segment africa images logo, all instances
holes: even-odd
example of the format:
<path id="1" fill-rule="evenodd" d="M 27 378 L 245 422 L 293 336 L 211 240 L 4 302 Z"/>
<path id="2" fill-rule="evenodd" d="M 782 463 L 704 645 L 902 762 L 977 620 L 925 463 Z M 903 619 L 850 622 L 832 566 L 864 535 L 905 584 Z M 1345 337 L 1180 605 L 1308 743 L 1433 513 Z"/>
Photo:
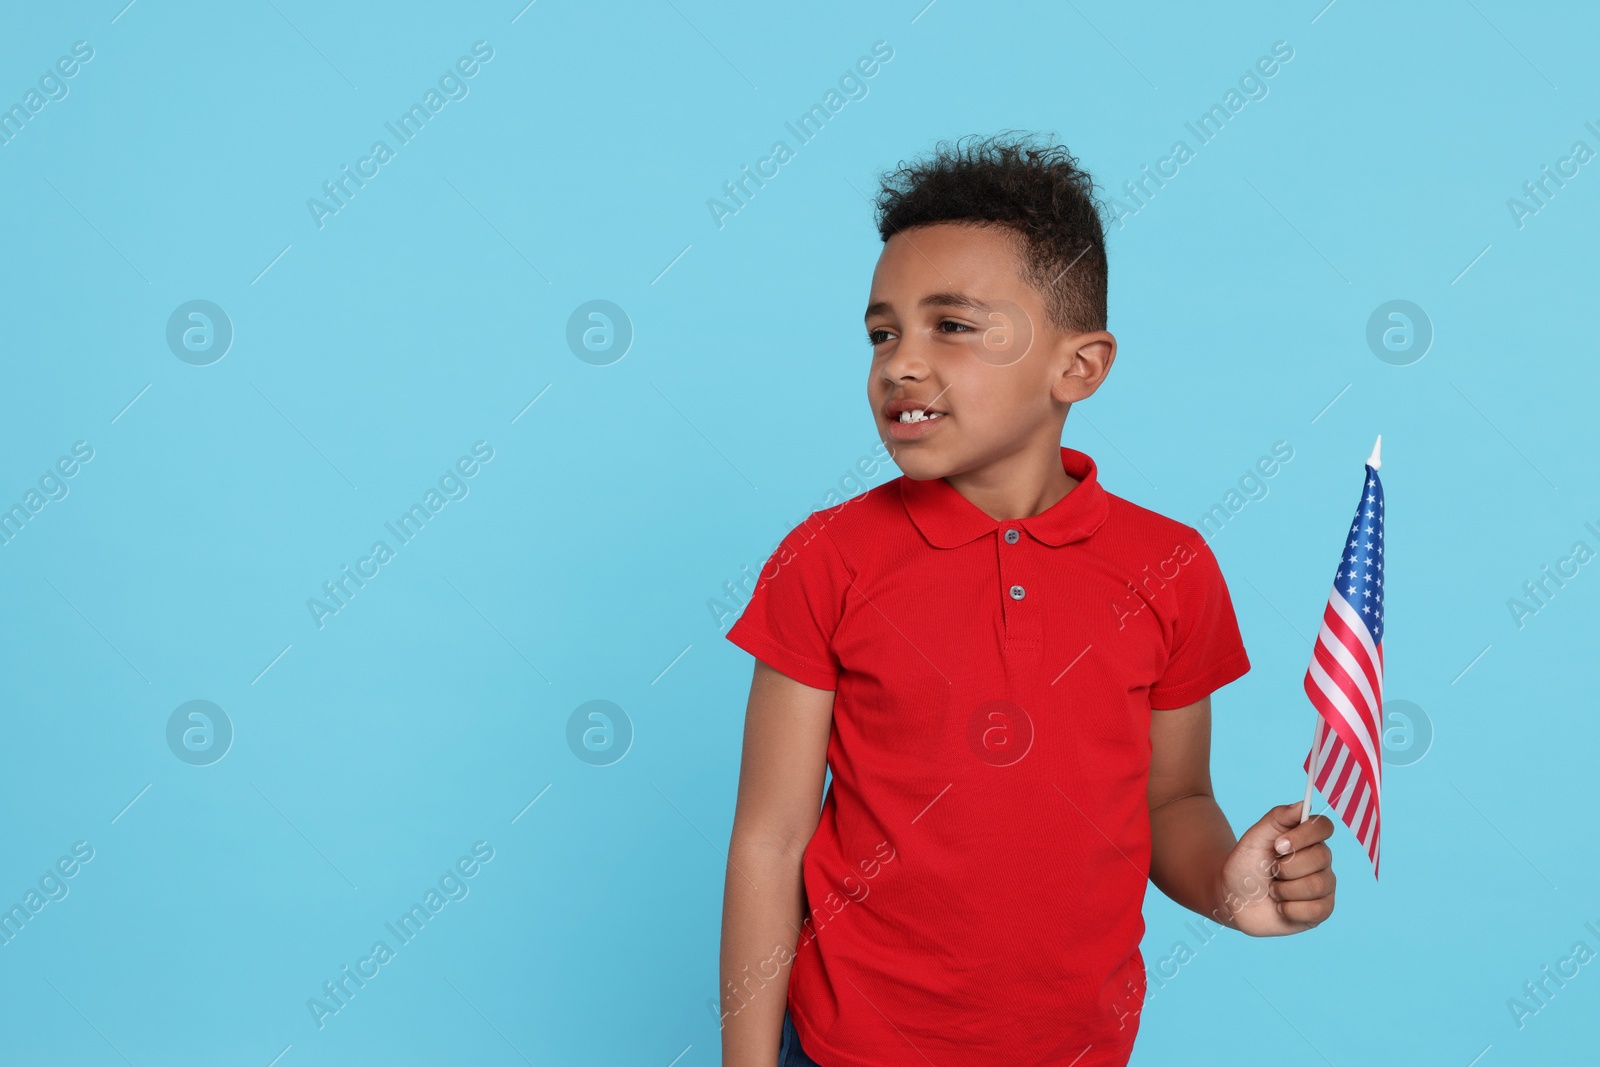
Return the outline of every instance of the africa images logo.
<path id="1" fill-rule="evenodd" d="M 415 902 L 395 920 L 384 922 L 384 928 L 393 939 L 393 946 L 386 937 L 375 940 L 367 955 L 357 959 L 354 966 L 344 963 L 336 977 L 323 982 L 321 995 L 308 998 L 305 1004 L 318 1030 L 324 1029 L 327 1019 L 347 1008 L 355 995 L 380 974 L 383 968 L 397 958 L 399 949 L 411 943 L 448 904 L 465 900 L 470 893 L 469 882 L 495 857 L 495 849 L 485 839 L 473 843 L 470 855 L 463 855 L 437 879 L 437 887 L 428 886 L 419 902 Z"/>
<path id="2" fill-rule="evenodd" d="M 395 140 L 394 147 L 382 138 L 373 142 L 367 155 L 357 160 L 354 171 L 345 163 L 338 178 L 323 183 L 324 200 L 314 196 L 307 199 L 306 206 L 317 229 L 323 229 L 327 218 L 339 214 L 367 181 L 378 177 L 382 167 L 396 158 L 397 150 L 411 142 L 424 128 L 433 116 L 441 112 L 448 102 L 465 100 L 471 91 L 467 82 L 494 58 L 494 49 L 481 39 L 473 44 L 471 57 L 463 55 L 437 78 L 437 88 L 430 86 L 424 93 L 420 102 L 415 102 L 395 120 L 383 124 Z"/>
<path id="3" fill-rule="evenodd" d="M 399 548 L 411 543 L 449 502 L 464 500 L 470 492 L 469 482 L 494 458 L 495 450 L 486 440 L 479 440 L 472 445 L 471 456 L 463 455 L 437 481 L 437 488 L 428 487 L 420 502 L 415 503 L 395 520 L 383 524 L 397 543 L 393 547 L 383 538 L 374 542 L 368 554 L 357 559 L 354 571 L 349 564 L 343 564 L 338 576 L 323 583 L 324 600 L 314 596 L 307 599 L 306 604 L 311 619 L 319 631 L 325 627 L 326 620 L 347 608 L 358 592 L 381 573 L 381 568 L 396 558 Z"/>

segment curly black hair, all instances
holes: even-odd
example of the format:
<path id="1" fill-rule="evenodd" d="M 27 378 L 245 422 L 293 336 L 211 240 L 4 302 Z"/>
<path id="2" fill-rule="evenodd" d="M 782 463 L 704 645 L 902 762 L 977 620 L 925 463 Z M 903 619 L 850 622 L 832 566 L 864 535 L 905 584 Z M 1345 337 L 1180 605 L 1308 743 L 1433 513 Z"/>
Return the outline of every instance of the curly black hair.
<path id="1" fill-rule="evenodd" d="M 1024 276 L 1043 294 L 1051 324 L 1069 333 L 1105 330 L 1107 313 L 1107 264 L 1101 202 L 1096 199 L 1094 181 L 1065 146 L 1006 130 L 975 143 L 940 142 L 930 157 L 908 164 L 903 161 L 883 176 L 875 205 L 878 231 L 885 244 L 894 234 L 922 225 L 944 222 L 1001 225 L 1020 236 Z"/>

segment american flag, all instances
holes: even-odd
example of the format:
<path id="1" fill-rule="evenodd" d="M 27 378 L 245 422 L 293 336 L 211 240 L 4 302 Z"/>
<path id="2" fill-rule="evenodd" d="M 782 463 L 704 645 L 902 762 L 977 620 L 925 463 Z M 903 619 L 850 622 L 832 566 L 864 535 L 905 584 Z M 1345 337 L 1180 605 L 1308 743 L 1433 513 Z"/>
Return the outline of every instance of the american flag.
<path id="1" fill-rule="evenodd" d="M 1384 513 L 1383 491 L 1378 474 L 1380 437 L 1366 465 L 1363 495 L 1349 533 L 1304 682 L 1305 691 L 1318 713 L 1312 749 L 1303 764 L 1309 776 L 1302 822 L 1308 813 L 1313 783 L 1366 850 L 1378 877 L 1382 764 Z"/>

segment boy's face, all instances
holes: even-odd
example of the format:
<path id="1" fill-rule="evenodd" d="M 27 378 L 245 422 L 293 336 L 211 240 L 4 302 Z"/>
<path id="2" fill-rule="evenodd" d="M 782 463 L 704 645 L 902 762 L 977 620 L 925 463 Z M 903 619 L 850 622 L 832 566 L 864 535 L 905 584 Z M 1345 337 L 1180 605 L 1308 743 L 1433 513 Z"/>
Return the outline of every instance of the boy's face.
<path id="1" fill-rule="evenodd" d="M 964 473 L 1033 448 L 1059 449 L 1063 422 L 1070 404 L 1093 393 L 1110 369 L 1116 342 L 1107 331 L 1067 335 L 1049 323 L 1042 294 L 1021 276 L 1020 241 L 1011 230 L 992 225 L 936 223 L 895 234 L 886 242 L 873 276 L 865 325 L 873 344 L 868 393 L 880 434 L 901 470 L 910 478 L 921 480 Z M 922 408 L 939 415 L 929 421 L 901 422 L 899 408 Z"/>

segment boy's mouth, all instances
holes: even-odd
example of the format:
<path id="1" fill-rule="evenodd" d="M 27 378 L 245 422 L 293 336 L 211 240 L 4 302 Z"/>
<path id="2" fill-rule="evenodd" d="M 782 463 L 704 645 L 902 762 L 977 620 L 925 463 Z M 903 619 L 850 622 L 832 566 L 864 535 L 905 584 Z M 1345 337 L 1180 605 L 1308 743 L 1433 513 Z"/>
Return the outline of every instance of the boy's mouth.
<path id="1" fill-rule="evenodd" d="M 931 402 L 902 397 L 887 401 L 883 407 L 883 414 L 887 421 L 903 423 L 930 421 L 949 416 L 949 413 L 937 407 L 937 396 Z"/>
<path id="2" fill-rule="evenodd" d="M 944 422 L 950 417 L 949 413 L 936 407 L 934 402 L 899 398 L 885 403 L 882 414 L 888 424 L 885 432 L 891 439 L 904 442 L 916 440 L 932 432 L 934 424 Z"/>

